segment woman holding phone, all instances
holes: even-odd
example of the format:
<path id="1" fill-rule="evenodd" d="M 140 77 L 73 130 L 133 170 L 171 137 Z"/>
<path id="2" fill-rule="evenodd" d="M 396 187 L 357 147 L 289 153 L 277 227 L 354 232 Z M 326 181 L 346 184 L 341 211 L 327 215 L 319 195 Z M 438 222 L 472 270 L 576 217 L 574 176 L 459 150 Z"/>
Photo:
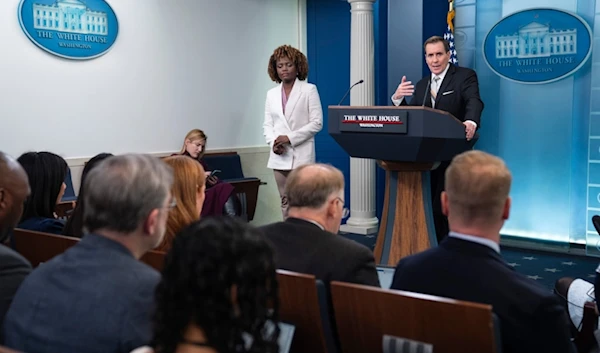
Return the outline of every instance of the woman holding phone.
<path id="1" fill-rule="evenodd" d="M 211 170 L 203 159 L 205 152 L 207 137 L 205 133 L 199 129 L 193 129 L 187 133 L 181 150 L 178 155 L 184 155 L 192 158 L 202 165 L 205 171 L 206 179 L 206 187 L 205 198 L 202 210 L 201 216 L 225 215 L 236 216 L 240 215 L 240 207 L 239 202 L 234 192 L 234 187 L 230 184 L 222 181 L 218 179 L 217 174 L 220 170 Z"/>
<path id="2" fill-rule="evenodd" d="M 266 141 L 270 148 L 270 155 L 267 167 L 273 169 L 281 200 L 282 213 L 285 219 L 287 212 L 287 199 L 284 193 L 286 180 L 290 171 L 302 165 L 315 162 L 315 146 L 314 137 L 322 128 L 322 108 L 319 95 L 316 86 L 307 82 L 308 72 L 308 64 L 306 56 L 298 50 L 288 45 L 284 45 L 276 48 L 269 60 L 268 73 L 271 79 L 279 85 L 267 91 L 263 129 Z"/>

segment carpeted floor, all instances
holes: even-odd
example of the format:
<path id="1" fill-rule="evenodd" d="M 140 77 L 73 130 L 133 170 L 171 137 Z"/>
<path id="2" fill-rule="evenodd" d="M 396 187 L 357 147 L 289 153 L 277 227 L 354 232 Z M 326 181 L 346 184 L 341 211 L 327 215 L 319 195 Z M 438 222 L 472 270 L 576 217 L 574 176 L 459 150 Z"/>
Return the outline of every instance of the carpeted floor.
<path id="1" fill-rule="evenodd" d="M 595 271 L 600 262 L 600 258 L 594 257 L 581 256 L 532 250 L 503 247 L 501 253 L 504 259 L 519 272 L 547 287 L 552 289 L 557 279 L 564 277 L 580 278 L 593 283 L 595 276 Z"/>
<path id="2" fill-rule="evenodd" d="M 502 256 L 510 266 L 514 267 L 516 271 L 525 275 L 551 290 L 553 289 L 555 283 L 559 278 L 566 277 L 580 278 L 588 281 L 593 282 L 595 277 L 595 271 L 600 263 L 600 258 L 595 257 L 579 256 L 567 254 L 509 247 L 502 247 L 501 252 Z M 347 233 L 342 236 L 358 242 L 368 247 L 373 250 L 376 242 L 376 235 L 360 235 Z"/>

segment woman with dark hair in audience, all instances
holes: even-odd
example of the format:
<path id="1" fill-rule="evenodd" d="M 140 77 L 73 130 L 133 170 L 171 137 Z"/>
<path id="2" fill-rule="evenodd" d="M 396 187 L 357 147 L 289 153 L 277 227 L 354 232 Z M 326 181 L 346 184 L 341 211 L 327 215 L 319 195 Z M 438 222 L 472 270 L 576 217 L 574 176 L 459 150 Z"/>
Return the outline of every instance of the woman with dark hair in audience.
<path id="1" fill-rule="evenodd" d="M 92 158 L 86 163 L 82 173 L 80 187 L 76 206 L 71 215 L 68 219 L 63 231 L 62 235 L 72 236 L 80 238 L 84 236 L 83 225 L 83 216 L 84 208 L 83 197 L 85 193 L 84 183 L 87 175 L 91 170 L 103 160 L 114 155 L 107 153 L 100 153 Z"/>
<path id="2" fill-rule="evenodd" d="M 185 352 L 222 353 L 252 352 L 277 353 L 279 332 L 278 324 L 278 290 L 273 252 L 259 231 L 235 217 L 205 218 L 187 227 L 174 239 L 171 250 L 166 256 L 161 280 L 156 291 L 156 309 L 154 320 L 153 348 L 155 353 L 181 353 Z M 135 353 L 152 352 L 151 348 L 143 347 Z"/>
<path id="3" fill-rule="evenodd" d="M 167 222 L 167 228 L 162 243 L 156 249 L 162 251 L 168 251 L 176 234 L 180 232 L 183 228 L 200 219 L 200 215 L 202 210 L 205 197 L 205 185 L 206 179 L 205 172 L 202 166 L 186 156 L 176 155 L 164 159 L 164 162 L 173 169 L 174 178 L 174 182 L 171 189 L 171 195 L 175 199 L 176 203 L 175 207 L 170 210 Z"/>
<path id="4" fill-rule="evenodd" d="M 207 141 L 207 137 L 203 131 L 198 129 L 193 129 L 187 133 L 181 150 L 179 154 L 188 156 L 199 162 L 205 170 L 206 178 L 206 192 L 204 204 L 202 210 L 202 216 L 206 216 L 226 214 L 232 216 L 240 216 L 239 201 L 234 193 L 234 187 L 230 184 L 219 180 L 210 170 L 203 158 Z"/>
<path id="5" fill-rule="evenodd" d="M 30 196 L 26 202 L 21 220 L 17 227 L 24 229 L 57 234 L 61 234 L 64 227 L 64 222 L 56 218 L 55 210 L 56 206 L 60 201 L 65 192 L 66 186 L 64 182 L 67 174 L 68 165 L 63 158 L 55 154 L 48 152 L 29 152 L 19 156 L 18 161 L 27 173 L 31 190 Z"/>

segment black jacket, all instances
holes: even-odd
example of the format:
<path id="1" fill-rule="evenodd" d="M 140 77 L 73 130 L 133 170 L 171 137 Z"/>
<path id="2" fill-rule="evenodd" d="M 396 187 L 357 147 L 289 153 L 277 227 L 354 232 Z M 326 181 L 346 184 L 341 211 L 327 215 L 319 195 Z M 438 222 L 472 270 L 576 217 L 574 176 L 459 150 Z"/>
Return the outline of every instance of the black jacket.
<path id="1" fill-rule="evenodd" d="M 448 236 L 439 246 L 403 259 L 398 263 L 391 288 L 492 305 L 494 313 L 499 317 L 504 353 L 513 353 L 550 352 L 560 353 L 575 352 L 571 343 L 566 312 L 556 296 L 549 290 L 513 270 L 496 251 L 484 245 Z"/>
<path id="2" fill-rule="evenodd" d="M 323 230 L 313 223 L 301 219 L 289 218 L 285 221 L 265 226 L 261 228 L 267 239 L 272 245 L 275 251 L 276 264 L 278 268 L 296 272 L 315 275 L 316 278 L 322 280 L 327 284 L 331 281 L 339 281 L 376 286 L 380 286 L 373 254 L 368 248 L 356 242 Z"/>

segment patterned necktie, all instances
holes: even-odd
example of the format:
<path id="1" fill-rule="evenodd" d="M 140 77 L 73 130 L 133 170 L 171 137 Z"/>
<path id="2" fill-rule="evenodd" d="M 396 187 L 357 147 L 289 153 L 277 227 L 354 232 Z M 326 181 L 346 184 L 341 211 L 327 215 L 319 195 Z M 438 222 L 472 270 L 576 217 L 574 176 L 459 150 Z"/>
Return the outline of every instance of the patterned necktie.
<path id="1" fill-rule="evenodd" d="M 431 91 L 428 93 L 431 93 L 431 106 L 434 107 L 435 107 L 435 99 L 437 98 L 437 94 L 439 87 L 440 78 L 439 76 L 435 76 L 434 75 L 433 80 L 431 83 Z"/>
<path id="2" fill-rule="evenodd" d="M 438 83 L 440 79 L 440 77 L 435 75 L 431 84 L 431 88 L 430 92 L 432 101 L 432 107 L 435 107 L 435 104 L 438 91 L 439 88 Z"/>

